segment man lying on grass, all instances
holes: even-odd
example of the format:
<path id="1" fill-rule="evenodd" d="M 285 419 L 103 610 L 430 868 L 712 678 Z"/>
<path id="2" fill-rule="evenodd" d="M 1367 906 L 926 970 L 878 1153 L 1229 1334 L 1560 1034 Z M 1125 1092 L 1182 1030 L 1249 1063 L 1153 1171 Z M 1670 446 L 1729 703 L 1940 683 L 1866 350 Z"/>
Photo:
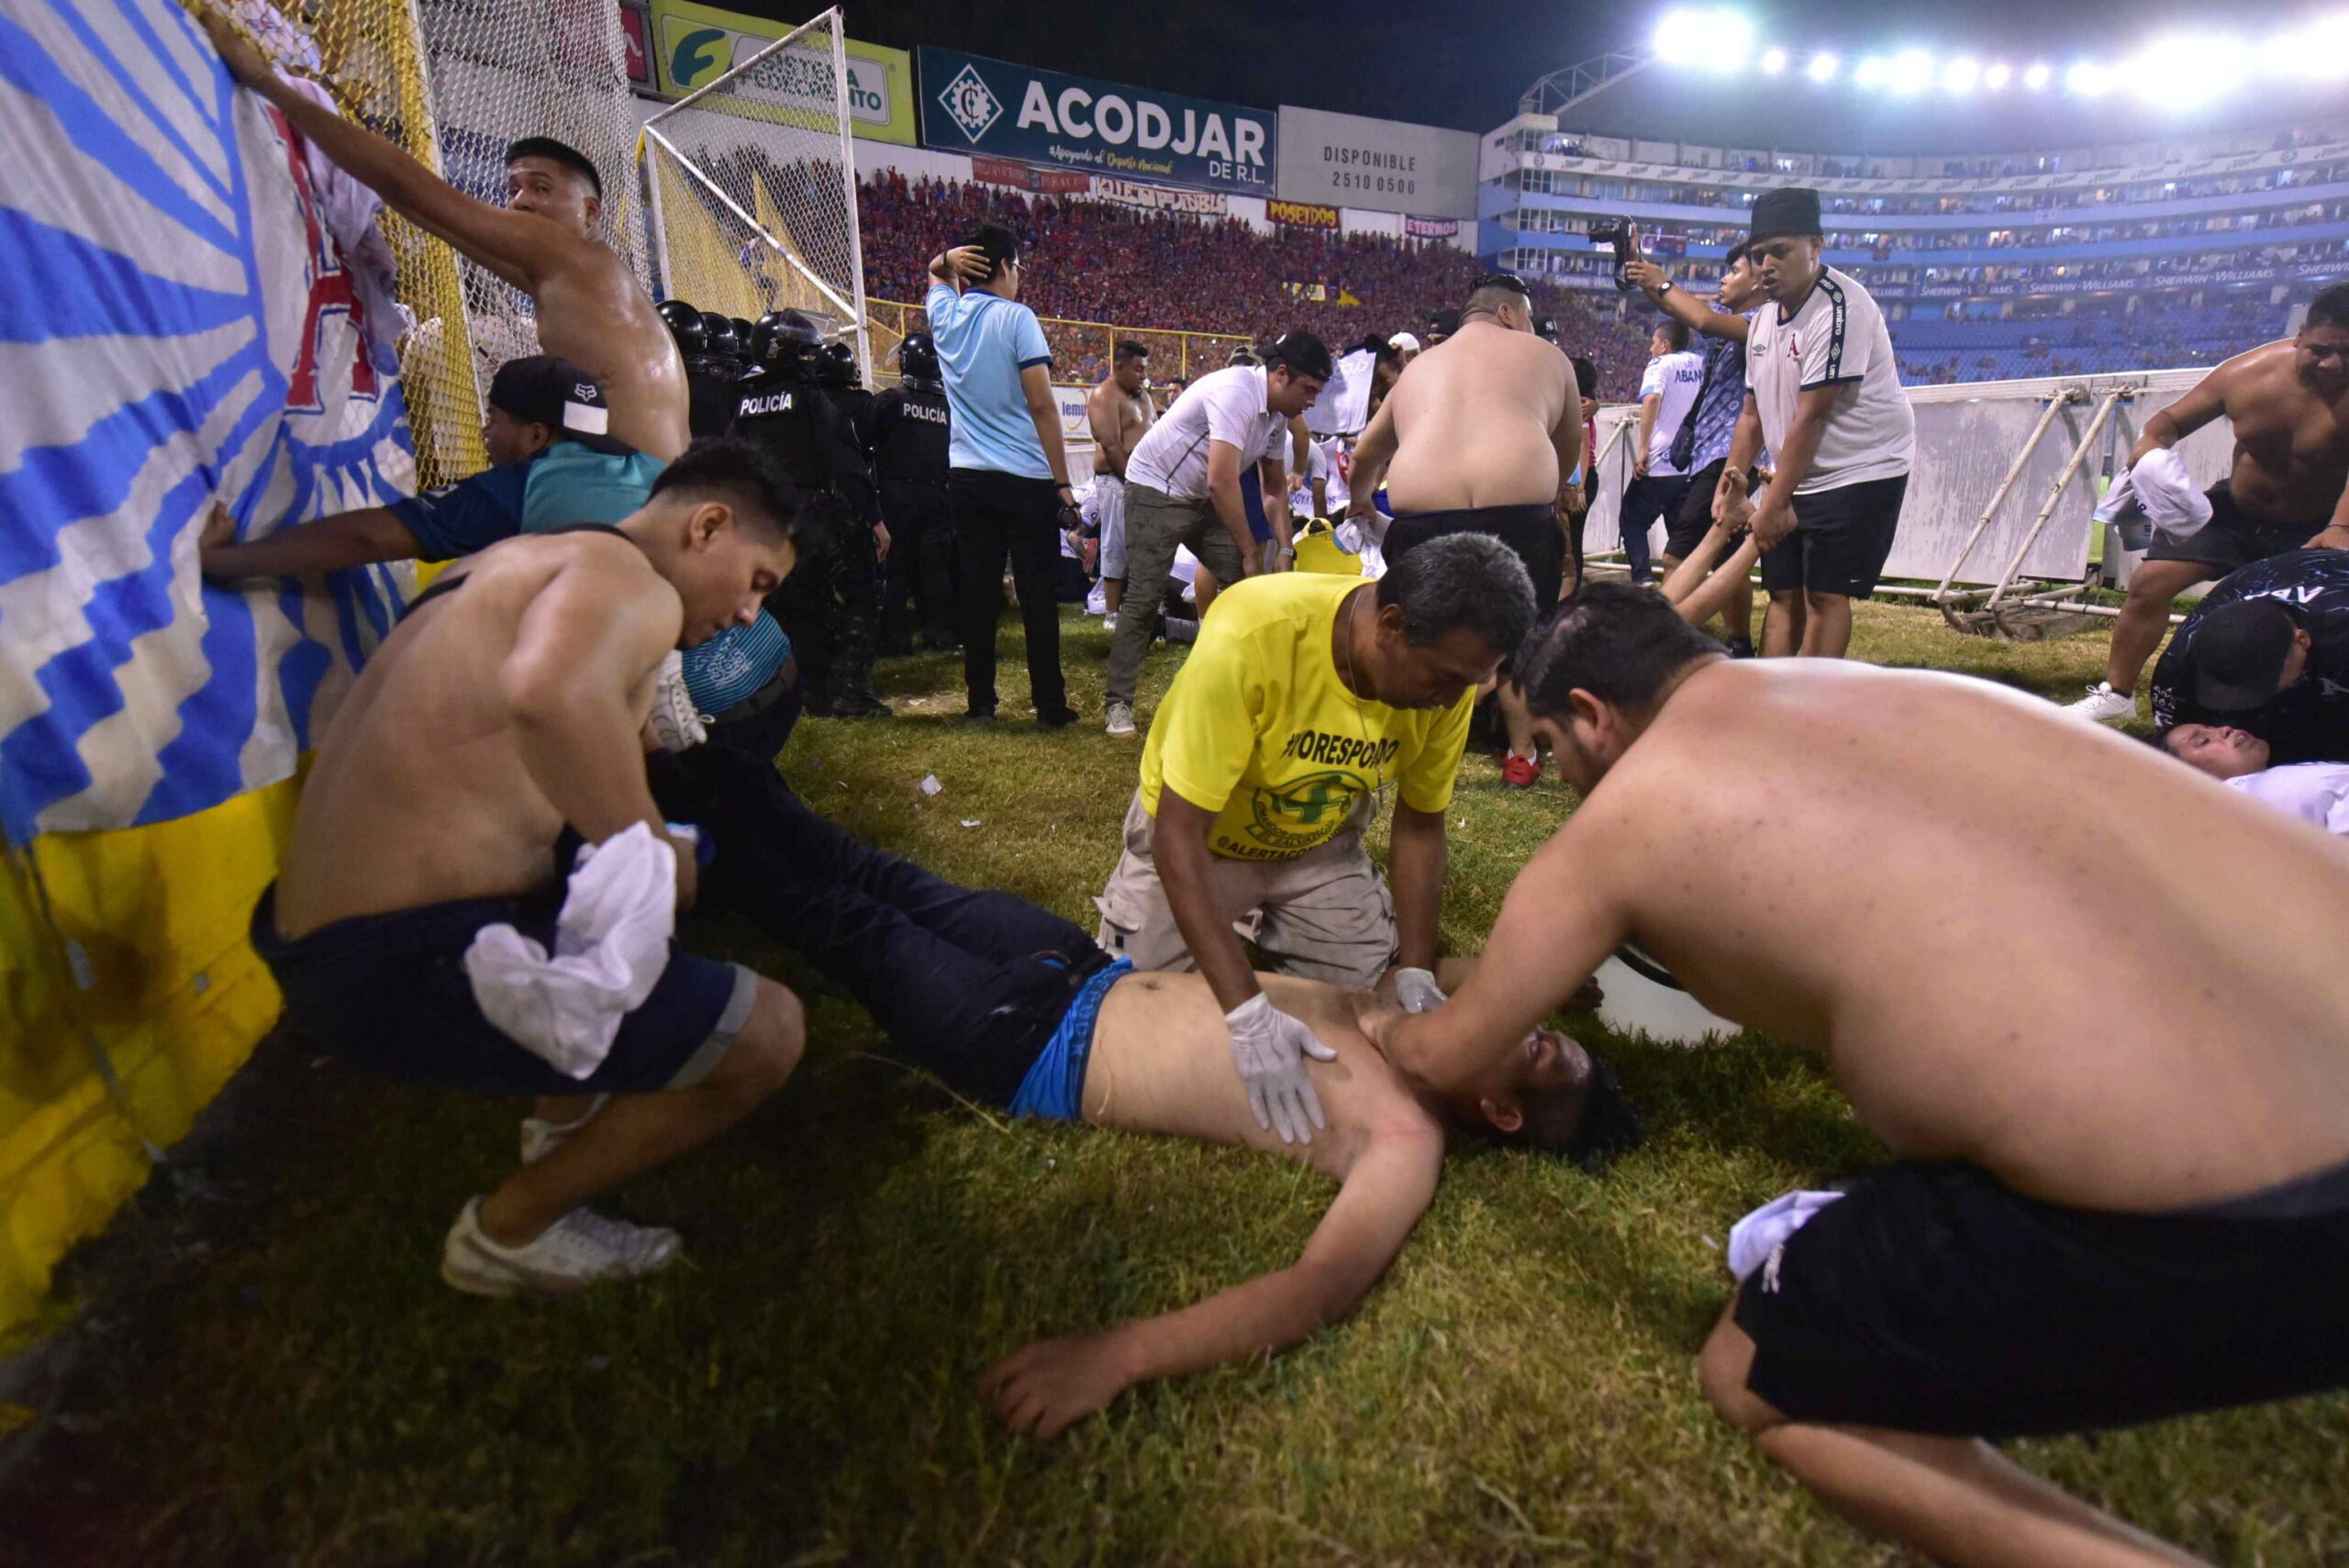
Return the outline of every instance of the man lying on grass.
<path id="1" fill-rule="evenodd" d="M 972 1099 L 1041 1117 L 1238 1144 L 1308 1163 L 1341 1185 L 1297 1262 L 1177 1311 L 1089 1335 L 1033 1343 L 986 1374 L 982 1389 L 1012 1429 L 1050 1439 L 1135 1385 L 1284 1348 L 1347 1316 L 1381 1276 L 1431 1199 L 1449 1124 L 1595 1162 L 1636 1142 L 1638 1127 L 1607 1068 L 1564 1034 L 1528 1027 L 1516 1047 L 1442 1095 L 1413 1095 L 1356 1029 L 1344 992 L 1320 982 L 1263 974 L 1264 991 L 1337 1053 L 1312 1065 L 1329 1127 L 1309 1144 L 1286 1144 L 1259 1123 L 1231 1062 L 1223 1009 L 1199 974 L 1131 971 L 1075 926 L 1006 893 L 965 889 L 855 840 L 797 800 L 768 764 L 729 751 L 712 761 L 735 777 L 700 776 L 716 799 L 696 806 L 696 820 L 724 822 L 755 791 L 770 797 L 756 835 L 738 834 L 709 871 L 713 889 L 854 995 L 889 1037 L 893 1051 Z M 1466 965 L 1446 965 L 1445 983 L 1464 976 Z"/>
<path id="2" fill-rule="evenodd" d="M 1979 1440 L 2089 1429 L 2324 1390 L 2349 1383 L 2349 971 L 2326 943 L 2277 943 L 2274 932 L 2331 929 L 2349 904 L 2349 850 L 2128 742 L 1989 683 L 1825 661 L 1731 662 L 1655 594 L 1604 583 L 1587 587 L 1531 639 L 1518 662 L 1537 722 L 1586 800 L 1512 885 L 1477 973 L 1433 1013 L 1366 1017 L 1388 1060 L 1433 1095 L 1454 1095 L 1511 1059 L 1530 1029 L 1627 939 L 1658 957 L 1708 1008 L 1786 1040 L 1821 1047 L 1862 1118 L 1899 1157 L 1785 1239 L 1734 1295 L 1698 1366 L 1714 1407 L 1841 1513 L 1952 1565 L 2176 1564 L 2186 1558 L 2021 1469 Z M 2097 983 L 2084 984 L 2077 954 L 2098 954 Z"/>

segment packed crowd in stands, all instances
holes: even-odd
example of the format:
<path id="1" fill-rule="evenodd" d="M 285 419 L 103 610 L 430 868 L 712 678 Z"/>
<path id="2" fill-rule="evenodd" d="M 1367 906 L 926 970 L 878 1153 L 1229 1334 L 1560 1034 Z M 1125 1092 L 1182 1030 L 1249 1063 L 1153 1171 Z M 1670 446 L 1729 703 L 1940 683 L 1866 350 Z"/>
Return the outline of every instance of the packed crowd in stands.
<path id="1" fill-rule="evenodd" d="M 1970 317 L 1960 307 L 1943 318 L 1898 320 L 1890 323 L 1903 380 L 1908 384 L 1934 384 L 2054 375 L 2080 375 L 2211 365 L 2287 332 L 2288 308 L 2261 299 L 2198 306 L 2122 295 L 2108 300 L 2081 301 L 2079 308 L 2061 316 L 2019 314 L 2006 318 Z"/>
<path id="2" fill-rule="evenodd" d="M 1023 281 L 1023 300 L 1047 319 L 1264 338 L 1303 328 L 1342 351 L 1373 332 L 1423 331 L 1431 312 L 1458 306 L 1480 268 L 1475 258 L 1448 243 L 1282 227 L 1267 234 L 1234 218 L 1141 212 L 1092 198 L 1035 195 L 974 183 L 907 179 L 894 172 L 860 183 L 860 217 L 867 292 L 878 298 L 918 302 L 925 290 L 927 261 L 985 217 L 1017 229 L 1031 258 Z M 1619 322 L 1601 318 L 1556 286 L 1536 281 L 1536 309 L 1557 319 L 1568 351 L 1589 354 L 1599 367 L 1601 396 L 1622 399 L 1635 394 L 1645 358 L 1640 335 Z M 1107 373 L 1108 335 L 1047 326 L 1064 373 L 1090 381 Z"/>

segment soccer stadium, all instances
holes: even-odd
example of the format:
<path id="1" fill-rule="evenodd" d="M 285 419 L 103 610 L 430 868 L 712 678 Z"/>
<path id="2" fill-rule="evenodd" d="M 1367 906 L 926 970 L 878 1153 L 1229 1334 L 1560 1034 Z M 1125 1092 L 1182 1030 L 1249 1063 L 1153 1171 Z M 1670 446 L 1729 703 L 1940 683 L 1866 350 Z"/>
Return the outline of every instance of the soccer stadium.
<path id="1" fill-rule="evenodd" d="M 1281 16 L 1202 0 L 1144 19 L 669 0 L 9 0 L 0 19 L 0 1566 L 922 1563 L 2349 1564 L 2349 969 L 2309 940 L 2349 898 L 2349 13 L 1876 17 L 1854 6 Z"/>

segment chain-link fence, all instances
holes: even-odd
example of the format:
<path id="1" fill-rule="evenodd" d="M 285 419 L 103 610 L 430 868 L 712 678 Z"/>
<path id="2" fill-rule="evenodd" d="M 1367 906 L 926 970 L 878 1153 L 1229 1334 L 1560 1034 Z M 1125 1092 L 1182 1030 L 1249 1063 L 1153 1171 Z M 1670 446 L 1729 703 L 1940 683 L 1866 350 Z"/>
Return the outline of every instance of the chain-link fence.
<path id="1" fill-rule="evenodd" d="M 856 344 L 861 366 L 872 363 L 861 301 L 861 261 L 846 93 L 846 63 L 840 13 L 833 9 L 767 46 L 708 85 L 651 117 L 645 124 L 643 151 L 653 208 L 653 253 L 664 294 L 707 311 L 754 319 L 768 310 L 796 308 L 812 317 L 827 333 Z"/>

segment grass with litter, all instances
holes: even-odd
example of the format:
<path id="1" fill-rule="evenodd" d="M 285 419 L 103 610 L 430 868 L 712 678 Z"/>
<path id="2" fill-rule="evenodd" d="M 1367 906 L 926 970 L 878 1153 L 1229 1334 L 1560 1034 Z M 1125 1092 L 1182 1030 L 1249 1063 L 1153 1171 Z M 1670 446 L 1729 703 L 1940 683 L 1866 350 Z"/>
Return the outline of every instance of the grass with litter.
<path id="1" fill-rule="evenodd" d="M 1728 1294 L 1720 1245 L 1736 1216 L 1774 1195 L 1883 1158 L 1813 1061 L 1755 1037 L 1705 1051 L 1608 1040 L 1653 1137 L 1602 1183 L 1532 1153 L 1464 1149 L 1425 1221 L 1358 1317 L 1282 1356 L 1140 1390 L 1055 1446 L 1007 1438 L 972 1393 L 979 1373 L 1026 1341 L 1170 1308 L 1293 1259 L 1332 1190 L 1314 1176 L 1240 1151 L 1060 1126 L 1000 1126 L 874 1057 L 870 1022 L 745 926 L 708 917 L 692 938 L 786 978 L 811 1001 L 812 1053 L 789 1088 L 729 1139 L 629 1187 L 626 1211 L 685 1230 L 690 1263 L 655 1280 L 558 1305 L 482 1303 L 440 1284 L 435 1251 L 453 1211 L 514 1159 L 515 1106 L 381 1083 L 273 1040 L 136 1207 L 70 1264 L 64 1284 L 83 1298 L 83 1362 L 57 1431 L 0 1503 L 0 1562 L 74 1564 L 1491 1563 L 1883 1563 L 1905 1559 L 1833 1520 L 1710 1417 L 1690 1359 Z M 1016 632 L 1005 643 L 1004 722 L 991 733 L 959 728 L 959 666 L 930 657 L 884 667 L 894 721 L 805 723 L 781 764 L 806 797 L 857 832 L 963 882 L 1005 887 L 1082 921 L 1113 860 L 1139 751 L 1087 725 L 1048 736 L 1030 727 Z M 2021 1444 L 2025 1461 L 2155 1533 L 2232 1564 L 2349 1564 L 2341 1455 L 2349 1451 L 2349 1401 L 2330 1398 L 2165 1424 L 2087 1440 Z M 1473 950 L 1515 872 L 1573 804 L 1558 784 L 1505 793 L 1489 761 L 1470 758 L 1454 808 L 1446 942 Z M 2066 700 L 2099 671 L 2101 638 L 2009 646 L 1954 635 L 1929 610 L 1864 606 L 1856 651 L 1881 662 L 1961 670 Z M 1099 715 L 1102 632 L 1071 617 L 1063 651 L 1079 706 Z M 1175 662 L 1159 651 L 1142 694 L 1147 714 Z"/>

